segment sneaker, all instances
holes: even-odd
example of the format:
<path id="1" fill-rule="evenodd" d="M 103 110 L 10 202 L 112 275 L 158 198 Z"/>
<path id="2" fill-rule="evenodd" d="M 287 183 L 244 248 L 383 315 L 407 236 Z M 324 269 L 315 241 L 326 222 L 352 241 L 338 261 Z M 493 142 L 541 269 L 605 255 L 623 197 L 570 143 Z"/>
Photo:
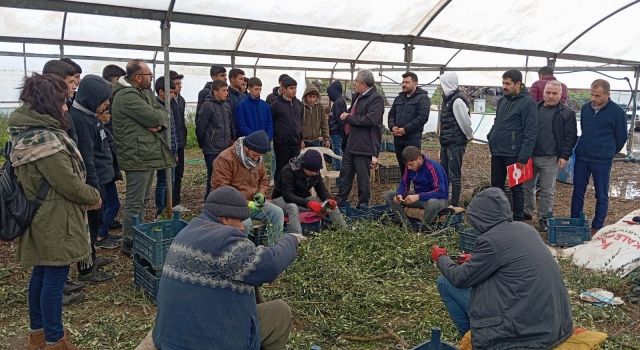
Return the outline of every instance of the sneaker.
<path id="1" fill-rule="evenodd" d="M 78 291 L 70 294 L 64 294 L 62 300 L 63 307 L 64 306 L 66 306 L 79 303 L 83 301 L 85 298 L 85 293 L 82 291 Z"/>
<path id="2" fill-rule="evenodd" d="M 177 205 L 172 208 L 172 210 L 178 212 L 190 212 L 190 209 L 187 208 L 181 205 Z"/>
<path id="3" fill-rule="evenodd" d="M 118 220 L 114 220 L 111 225 L 110 228 L 111 230 L 115 230 L 122 229 L 122 223 Z"/>
<path id="4" fill-rule="evenodd" d="M 114 262 L 114 259 L 108 257 L 98 256 L 97 256 L 94 262 L 94 265 L 97 267 L 102 267 L 110 264 Z"/>
<path id="5" fill-rule="evenodd" d="M 74 293 L 82 290 L 86 285 L 86 284 L 81 282 L 75 281 L 67 280 L 64 286 L 64 287 L 63 291 L 65 295 L 73 294 Z"/>
<path id="6" fill-rule="evenodd" d="M 120 245 L 120 241 L 113 238 L 109 236 L 107 236 L 107 237 L 101 240 L 97 240 L 95 243 L 95 248 L 98 249 L 115 249 L 119 247 Z"/>
<path id="7" fill-rule="evenodd" d="M 112 279 L 116 276 L 114 276 L 104 271 L 100 270 L 96 267 L 94 267 L 91 271 L 91 272 L 84 274 L 78 274 L 78 278 L 80 281 L 84 281 L 92 283 L 99 283 L 107 281 Z"/>
<path id="8" fill-rule="evenodd" d="M 546 217 L 541 217 L 539 220 L 538 225 L 541 232 L 547 232 L 548 228 L 547 221 Z"/>

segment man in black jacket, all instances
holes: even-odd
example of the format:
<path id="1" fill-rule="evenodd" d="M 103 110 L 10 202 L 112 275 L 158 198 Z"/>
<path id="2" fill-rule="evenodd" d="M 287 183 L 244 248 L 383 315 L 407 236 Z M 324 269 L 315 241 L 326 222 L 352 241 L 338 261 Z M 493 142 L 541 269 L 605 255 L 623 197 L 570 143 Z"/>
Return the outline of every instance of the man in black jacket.
<path id="1" fill-rule="evenodd" d="M 299 155 L 300 150 L 303 146 L 303 140 L 302 127 L 303 123 L 304 107 L 301 101 L 296 98 L 297 87 L 297 83 L 293 78 L 286 76 L 283 80 L 283 94 L 277 97 L 275 101 L 271 104 L 271 109 L 274 133 L 273 137 L 274 151 L 276 165 L 274 173 L 274 180 L 277 181 L 281 170 L 288 164 L 290 159 Z"/>
<path id="2" fill-rule="evenodd" d="M 537 214 L 539 228 L 545 232 L 547 228 L 546 214 L 553 209 L 555 186 L 558 167 L 564 168 L 572 154 L 577 138 L 576 117 L 575 112 L 561 102 L 563 88 L 561 83 L 555 80 L 551 80 L 545 85 L 543 93 L 543 101 L 538 104 L 538 127 L 536 143 L 532 153 L 533 159 L 534 180 L 523 184 L 525 199 L 524 213 L 528 216 L 532 216 L 536 206 L 536 197 L 534 193 L 535 179 L 539 177 L 540 187 L 540 200 Z"/>
<path id="3" fill-rule="evenodd" d="M 186 145 L 187 131 L 185 117 L 186 102 L 184 98 L 181 94 L 183 75 L 171 70 L 170 73 L 170 78 L 175 86 L 175 93 L 176 97 L 171 101 L 172 107 L 177 104 L 177 114 L 174 116 L 175 128 L 177 164 L 175 169 L 175 173 L 173 187 L 172 205 L 174 206 L 173 210 L 183 212 L 189 210 L 180 204 L 181 200 L 181 186 L 184 173 L 184 154 Z"/>
<path id="4" fill-rule="evenodd" d="M 443 275 L 437 278 L 438 291 L 461 336 L 471 329 L 472 349 L 553 349 L 572 335 L 573 329 L 569 296 L 557 263 L 538 233 L 528 224 L 513 221 L 508 201 L 503 192 L 496 188 L 488 188 L 478 194 L 468 206 L 466 212 L 471 225 L 480 232 L 473 255 L 466 254 L 459 258 L 457 263 L 447 256 L 446 249 L 433 246 L 432 258 Z"/>
<path id="5" fill-rule="evenodd" d="M 531 155 L 536 139 L 538 124 L 538 112 L 536 104 L 531 98 L 526 88 L 522 83 L 522 73 L 517 70 L 508 70 L 503 74 L 502 80 L 504 95 L 498 102 L 495 120 L 490 132 L 487 136 L 491 155 L 491 186 L 503 189 L 507 175 L 507 166 L 514 164 L 523 170 Z M 525 219 L 530 221 L 531 217 L 524 217 L 524 197 L 522 183 L 511 188 L 513 207 L 513 219 L 519 221 Z"/>
<path id="6" fill-rule="evenodd" d="M 342 145 L 344 134 L 344 125 L 340 118 L 341 114 L 347 111 L 347 106 L 345 100 L 342 96 L 343 90 L 341 81 L 337 80 L 328 85 L 327 91 L 329 98 L 332 103 L 329 119 L 329 126 L 332 150 L 337 155 L 342 156 Z M 332 169 L 338 171 L 341 169 L 341 161 L 332 157 Z"/>
<path id="7" fill-rule="evenodd" d="M 271 105 L 278 97 L 282 95 L 284 91 L 283 82 L 285 78 L 290 76 L 286 74 L 281 74 L 278 79 L 278 83 L 279 85 L 273 88 L 272 93 L 269 94 L 266 99 L 267 104 Z"/>
<path id="8" fill-rule="evenodd" d="M 388 115 L 388 126 L 394 137 L 394 146 L 397 160 L 402 172 L 405 168 L 405 163 L 401 153 L 406 146 L 414 146 L 421 150 L 421 139 L 424 126 L 428 120 L 431 102 L 427 92 L 417 86 L 418 82 L 418 78 L 416 74 L 412 72 L 407 72 L 402 75 L 402 92 L 395 98 Z"/>
<path id="9" fill-rule="evenodd" d="M 234 68 L 229 71 L 228 101 L 230 105 L 230 108 L 232 116 L 232 127 L 231 129 L 232 133 L 232 137 L 234 140 L 236 139 L 237 131 L 235 127 L 235 115 L 238 104 L 248 96 L 245 93 L 246 89 L 244 79 L 245 75 L 244 71 L 240 69 Z"/>
<path id="10" fill-rule="evenodd" d="M 213 81 L 219 80 L 227 82 L 227 75 L 226 70 L 223 66 L 213 65 L 210 69 L 210 74 L 212 81 L 206 83 L 204 87 L 198 94 L 198 98 L 196 110 L 196 122 L 197 124 L 198 114 L 202 105 L 207 97 L 211 95 L 211 86 Z"/>
<path id="11" fill-rule="evenodd" d="M 322 202 L 327 201 L 330 209 L 329 216 L 334 224 L 342 227 L 346 226 L 346 222 L 337 208 L 337 202 L 331 199 L 320 175 L 320 171 L 323 165 L 322 155 L 316 150 L 307 150 L 305 153 L 294 158 L 281 171 L 280 176 L 275 186 L 272 197 L 274 198 L 272 203 L 280 207 L 288 217 L 288 232 L 302 233 L 302 231 L 299 215 L 299 211 L 312 211 L 319 215 L 323 214 Z M 317 198 L 311 197 L 310 189 L 316 190 Z"/>
<path id="12" fill-rule="evenodd" d="M 353 184 L 353 179 L 357 175 L 358 193 L 358 206 L 362 205 L 367 206 L 370 198 L 370 184 L 369 180 L 371 168 L 377 164 L 381 144 L 383 124 L 384 98 L 377 92 L 373 74 L 367 70 L 358 71 L 355 81 L 355 90 L 358 94 L 349 110 L 340 115 L 340 119 L 345 125 L 345 136 L 342 165 L 339 180 L 338 202 L 340 206 L 345 206 Z"/>

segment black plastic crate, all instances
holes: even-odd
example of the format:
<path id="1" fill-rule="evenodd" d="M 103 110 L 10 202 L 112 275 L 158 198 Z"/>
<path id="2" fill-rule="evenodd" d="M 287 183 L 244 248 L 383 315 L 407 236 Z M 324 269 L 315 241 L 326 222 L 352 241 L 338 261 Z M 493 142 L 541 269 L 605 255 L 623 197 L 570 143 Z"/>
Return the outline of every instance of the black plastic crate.
<path id="1" fill-rule="evenodd" d="M 577 245 L 589 240 L 591 239 L 590 227 L 588 222 L 582 213 L 580 218 L 555 218 L 550 212 L 547 219 L 548 225 L 548 236 L 549 244 L 552 245 L 563 246 L 568 247 Z"/>
<path id="2" fill-rule="evenodd" d="M 138 224 L 138 218 L 134 216 L 134 231 L 133 252 L 148 262 L 154 270 L 161 270 L 169 248 L 175 237 L 184 227 L 188 225 L 187 221 L 180 220 L 180 214 L 176 211 L 172 220 L 165 220 L 141 224 Z"/>
<path id="3" fill-rule="evenodd" d="M 473 228 L 469 228 L 459 232 L 459 250 L 466 252 L 473 252 L 475 248 L 475 244 L 478 237 L 481 233 L 479 231 Z"/>
<path id="4" fill-rule="evenodd" d="M 378 165 L 378 178 L 380 183 L 385 184 L 399 184 L 401 177 L 401 168 L 397 165 L 392 165 L 388 166 L 382 165 Z"/>
<path id="5" fill-rule="evenodd" d="M 161 270 L 154 270 L 149 263 L 139 256 L 134 254 L 133 264 L 134 266 L 134 285 L 142 290 L 147 297 L 155 303 L 159 287 L 159 284 L 162 272 Z"/>

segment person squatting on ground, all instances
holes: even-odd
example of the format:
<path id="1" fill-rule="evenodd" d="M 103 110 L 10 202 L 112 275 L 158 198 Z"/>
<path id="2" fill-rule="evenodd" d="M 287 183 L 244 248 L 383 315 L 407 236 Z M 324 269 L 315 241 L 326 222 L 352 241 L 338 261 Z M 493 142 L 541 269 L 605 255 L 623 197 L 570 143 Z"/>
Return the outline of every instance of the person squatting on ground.
<path id="1" fill-rule="evenodd" d="M 303 140 L 306 147 L 331 147 L 329 135 L 328 119 L 325 114 L 322 105 L 320 102 L 320 93 L 317 87 L 312 84 L 308 84 L 303 95 L 302 101 L 304 106 L 303 125 Z"/>
<path id="2" fill-rule="evenodd" d="M 283 78 L 283 94 L 277 97 L 271 105 L 271 112 L 273 120 L 274 135 L 273 138 L 274 151 L 276 166 L 274 172 L 274 180 L 277 181 L 280 172 L 288 163 L 290 159 L 299 155 L 301 149 L 304 145 L 302 131 L 304 108 L 303 104 L 296 98 L 297 82 L 292 78 L 287 76 Z"/>
<path id="3" fill-rule="evenodd" d="M 411 227 L 409 220 L 405 212 L 405 207 L 419 208 L 424 209 L 424 221 L 425 225 L 430 225 L 436 219 L 439 212 L 448 207 L 448 184 L 447 177 L 441 165 L 423 155 L 418 147 L 410 146 L 406 146 L 402 155 L 406 166 L 397 189 L 388 191 L 384 194 L 384 199 L 391 209 L 400 216 L 404 227 Z M 413 194 L 409 194 L 412 182 L 414 189 Z"/>
<path id="4" fill-rule="evenodd" d="M 427 92 L 417 86 L 418 82 L 418 78 L 416 74 L 412 72 L 407 72 L 402 75 L 402 90 L 395 99 L 388 115 L 388 126 L 394 137 L 394 146 L 397 160 L 402 172 L 406 166 L 402 156 L 402 152 L 406 146 L 414 146 L 421 150 L 422 142 L 422 135 L 424 127 L 428 120 L 431 102 Z"/>
<path id="5" fill-rule="evenodd" d="M 461 170 L 467 143 L 473 139 L 473 132 L 469 110 L 470 102 L 458 86 L 458 77 L 456 73 L 448 72 L 440 76 L 441 87 L 443 91 L 443 103 L 441 108 L 440 121 L 440 134 L 439 139 L 441 147 L 440 152 L 440 162 L 446 173 L 451 187 L 451 199 L 450 204 L 454 206 L 459 206 L 459 201 L 461 190 Z"/>
<path id="6" fill-rule="evenodd" d="M 214 188 L 205 202 L 203 213 L 196 217 L 177 235 L 168 252 L 159 286 L 157 301 L 158 310 L 152 339 L 156 347 L 163 349 L 203 350 L 208 349 L 225 349 L 280 350 L 284 349 L 290 333 L 292 322 L 291 310 L 283 300 L 277 300 L 256 304 L 255 288 L 261 284 L 272 282 L 295 260 L 299 243 L 306 239 L 300 234 L 285 234 L 275 244 L 267 246 L 256 246 L 243 234 L 243 222 L 250 217 L 247 200 L 244 195 L 230 185 Z"/>
<path id="7" fill-rule="evenodd" d="M 544 96 L 543 101 L 538 103 L 538 127 L 536 143 L 532 152 L 533 162 L 534 179 L 523 184 L 525 200 L 524 214 L 533 217 L 536 206 L 536 197 L 534 191 L 537 177 L 540 184 L 540 199 L 537 212 L 538 226 L 542 231 L 547 231 L 547 215 L 553 208 L 555 188 L 558 167 L 564 168 L 572 154 L 577 140 L 576 117 L 574 111 L 561 102 L 562 86 L 558 81 L 553 80 L 548 82 L 544 88 Z"/>
<path id="8" fill-rule="evenodd" d="M 62 315 L 63 289 L 69 273 L 69 265 L 80 261 L 85 268 L 92 265 L 90 239 L 86 224 L 87 220 L 86 211 L 101 208 L 100 191 L 85 183 L 86 172 L 82 157 L 75 143 L 66 133 L 69 121 L 65 116 L 68 91 L 64 80 L 56 76 L 35 74 L 26 79 L 20 93 L 20 100 L 24 103 L 10 114 L 8 122 L 13 149 L 10 156 L 17 178 L 29 200 L 34 200 L 41 185 L 46 181 L 51 185 L 46 196 L 29 227 L 18 240 L 16 256 L 23 266 L 32 268 L 28 289 L 28 302 L 30 326 L 27 349 L 34 350 L 42 349 L 57 350 L 75 349 L 70 341 L 68 332 L 63 328 Z"/>
<path id="9" fill-rule="evenodd" d="M 432 250 L 432 258 L 443 275 L 437 278 L 438 291 L 461 337 L 470 329 L 473 349 L 553 349 L 572 335 L 573 329 L 569 296 L 557 263 L 538 233 L 533 227 L 525 223 L 512 221 L 512 215 L 509 203 L 503 191 L 497 188 L 488 188 L 479 193 L 466 208 L 467 217 L 474 228 L 481 232 L 476 241 L 474 254 L 464 254 L 455 263 L 447 254 L 446 249 L 434 246 Z"/>
<path id="10" fill-rule="evenodd" d="M 345 125 L 345 138 L 343 142 L 343 158 L 339 177 L 337 181 L 339 187 L 338 202 L 339 206 L 346 206 L 353 184 L 353 180 L 357 175 L 358 197 L 357 206 L 368 206 L 370 197 L 370 173 L 372 168 L 377 166 L 378 156 L 380 152 L 383 125 L 384 103 L 384 98 L 376 91 L 373 73 L 367 70 L 362 70 L 357 73 L 355 80 L 355 90 L 357 94 L 353 103 L 349 110 L 340 115 L 340 119 Z"/>
<path id="11" fill-rule="evenodd" d="M 491 186 L 503 189 L 507 175 L 507 166 L 514 164 L 523 169 L 531 156 L 536 140 L 538 125 L 537 107 L 522 83 L 522 73 L 516 70 L 507 70 L 502 77 L 504 96 L 500 98 L 497 105 L 495 121 L 487 136 L 491 157 Z M 524 195 L 521 183 L 511 188 L 513 207 L 513 220 L 520 221 L 524 219 Z"/>
<path id="12" fill-rule="evenodd" d="M 292 159 L 287 166 L 284 167 L 273 191 L 273 203 L 281 208 L 286 214 L 288 218 L 288 232 L 302 233 L 302 229 L 299 217 L 299 211 L 312 211 L 317 214 L 323 214 L 322 202 L 327 201 L 330 209 L 328 214 L 333 224 L 340 227 L 346 226 L 346 221 L 340 212 L 337 208 L 337 202 L 331 198 L 324 184 L 320 174 L 323 164 L 322 155 L 317 151 L 312 149 L 299 156 Z M 310 191 L 313 187 L 318 197 L 312 197 Z"/>
<path id="13" fill-rule="evenodd" d="M 265 201 L 265 195 L 269 188 L 269 179 L 266 174 L 263 155 L 270 150 L 269 141 L 266 132 L 260 130 L 249 135 L 238 139 L 233 145 L 222 152 L 214 161 L 215 174 L 212 178 L 212 189 L 224 186 L 232 186 L 242 193 L 246 199 L 254 203 L 249 218 L 244 221 L 245 234 L 249 235 L 253 226 L 252 219 L 264 221 L 267 225 L 267 232 L 270 244 L 275 243 L 282 234 L 284 222 L 284 214 L 282 209 L 270 202 Z"/>

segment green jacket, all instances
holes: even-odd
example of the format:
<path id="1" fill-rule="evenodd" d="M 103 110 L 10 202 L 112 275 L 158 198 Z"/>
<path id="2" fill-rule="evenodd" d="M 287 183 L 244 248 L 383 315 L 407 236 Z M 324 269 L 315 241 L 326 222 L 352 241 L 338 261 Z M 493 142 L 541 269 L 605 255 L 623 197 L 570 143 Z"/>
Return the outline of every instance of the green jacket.
<path id="1" fill-rule="evenodd" d="M 148 170 L 156 170 L 175 166 L 175 160 L 163 135 L 170 124 L 170 118 L 164 107 L 160 106 L 150 92 L 131 85 L 125 77 L 121 77 L 114 85 L 114 96 L 111 108 L 114 138 L 116 145 L 116 153 L 121 169 L 125 171 Z M 162 127 L 162 132 L 151 132 L 146 128 Z"/>
<path id="2" fill-rule="evenodd" d="M 89 232 L 85 207 L 97 203 L 100 198 L 100 193 L 82 179 L 76 160 L 66 151 L 60 151 L 50 156 L 16 167 L 15 171 L 19 182 L 22 186 L 28 199 L 33 200 L 45 177 L 51 186 L 45 199 L 25 233 L 20 237 L 16 254 L 17 259 L 25 266 L 45 265 L 50 266 L 63 266 L 88 259 L 91 253 Z M 8 123 L 10 127 L 47 127 L 60 128 L 59 122 L 51 116 L 40 114 L 34 110 L 23 106 L 11 113 Z"/>

